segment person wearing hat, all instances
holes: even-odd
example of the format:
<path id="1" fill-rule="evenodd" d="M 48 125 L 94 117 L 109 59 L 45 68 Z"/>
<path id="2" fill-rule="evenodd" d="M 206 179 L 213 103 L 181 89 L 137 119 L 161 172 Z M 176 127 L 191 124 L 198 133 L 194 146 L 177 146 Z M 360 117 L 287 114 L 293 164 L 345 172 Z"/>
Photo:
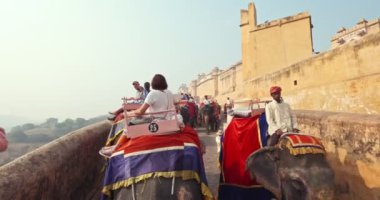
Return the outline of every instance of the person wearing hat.
<path id="1" fill-rule="evenodd" d="M 281 94 L 282 89 L 278 86 L 274 86 L 270 88 L 270 94 L 274 100 L 267 104 L 265 109 L 267 124 L 268 122 L 268 133 L 267 146 L 273 146 L 278 143 L 280 136 L 284 133 L 289 132 L 293 132 L 298 133 L 299 131 L 297 122 L 296 118 L 291 109 L 289 104 L 283 101 Z"/>

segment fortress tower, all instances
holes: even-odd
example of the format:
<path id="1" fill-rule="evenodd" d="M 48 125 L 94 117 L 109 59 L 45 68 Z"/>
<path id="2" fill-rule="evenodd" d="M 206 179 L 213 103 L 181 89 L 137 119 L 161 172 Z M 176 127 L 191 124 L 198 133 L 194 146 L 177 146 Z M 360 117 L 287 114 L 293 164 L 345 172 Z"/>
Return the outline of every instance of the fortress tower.
<path id="1" fill-rule="evenodd" d="M 256 9 L 254 3 L 250 3 L 247 10 L 241 10 L 241 25 L 240 23 L 242 40 L 242 60 L 244 76 L 245 80 L 253 79 L 275 71 L 312 56 L 313 48 L 311 27 L 312 29 L 311 16 L 306 12 L 301 13 L 291 16 L 263 23 L 264 24 L 257 24 L 257 20 Z"/>

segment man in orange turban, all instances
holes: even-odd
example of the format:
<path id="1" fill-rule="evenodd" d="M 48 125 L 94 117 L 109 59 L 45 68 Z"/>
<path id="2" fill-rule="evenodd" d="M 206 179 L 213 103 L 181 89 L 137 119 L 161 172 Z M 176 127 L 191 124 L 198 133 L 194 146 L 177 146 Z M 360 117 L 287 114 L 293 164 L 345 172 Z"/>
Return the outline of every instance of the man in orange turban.
<path id="1" fill-rule="evenodd" d="M 274 100 L 267 104 L 265 109 L 267 124 L 268 122 L 268 132 L 269 136 L 268 140 L 268 146 L 274 146 L 278 141 L 281 135 L 286 132 L 299 132 L 298 126 L 296 118 L 291 109 L 289 104 L 284 102 L 281 96 L 281 91 L 282 91 L 281 87 L 277 86 L 270 87 L 270 94 Z"/>
<path id="2" fill-rule="evenodd" d="M 277 86 L 272 86 L 270 89 L 270 94 L 277 93 L 282 91 L 281 87 Z"/>

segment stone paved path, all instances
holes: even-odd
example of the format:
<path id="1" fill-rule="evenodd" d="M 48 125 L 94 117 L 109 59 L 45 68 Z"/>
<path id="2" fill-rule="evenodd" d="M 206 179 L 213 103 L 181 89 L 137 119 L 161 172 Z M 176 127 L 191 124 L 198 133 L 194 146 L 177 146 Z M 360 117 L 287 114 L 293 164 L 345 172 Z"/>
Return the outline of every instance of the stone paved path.
<path id="1" fill-rule="evenodd" d="M 203 155 L 203 158 L 205 166 L 206 174 L 209 186 L 215 198 L 216 196 L 217 198 L 217 193 L 218 189 L 219 181 L 220 170 L 218 164 L 218 160 L 217 145 L 215 139 L 216 135 L 214 131 L 209 134 L 206 133 L 205 129 L 201 128 L 198 128 L 197 130 L 201 141 L 206 145 L 206 154 Z"/>

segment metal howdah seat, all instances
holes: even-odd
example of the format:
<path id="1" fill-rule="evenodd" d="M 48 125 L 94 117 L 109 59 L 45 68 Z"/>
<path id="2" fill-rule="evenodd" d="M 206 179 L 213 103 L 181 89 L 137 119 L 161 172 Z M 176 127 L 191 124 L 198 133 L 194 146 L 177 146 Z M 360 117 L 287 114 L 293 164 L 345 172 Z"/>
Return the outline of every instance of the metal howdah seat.
<path id="1" fill-rule="evenodd" d="M 144 100 L 143 99 L 139 99 L 131 98 L 124 97 L 123 99 L 122 97 L 123 103 L 123 109 L 127 111 L 135 110 L 139 108 L 144 102 Z"/>
<path id="2" fill-rule="evenodd" d="M 125 123 L 124 134 L 129 138 L 135 138 L 140 136 L 149 135 L 164 135 L 176 133 L 180 130 L 177 114 L 175 110 L 168 110 L 164 111 L 151 113 L 146 113 L 143 115 L 138 116 L 134 115 L 129 115 L 125 111 Z"/>
<path id="3" fill-rule="evenodd" d="M 233 116 L 241 118 L 255 116 L 253 115 L 261 114 L 265 112 L 265 107 L 270 101 L 261 101 L 257 99 L 253 100 L 245 100 L 242 105 L 243 105 L 236 109 L 231 110 L 228 114 Z"/>

